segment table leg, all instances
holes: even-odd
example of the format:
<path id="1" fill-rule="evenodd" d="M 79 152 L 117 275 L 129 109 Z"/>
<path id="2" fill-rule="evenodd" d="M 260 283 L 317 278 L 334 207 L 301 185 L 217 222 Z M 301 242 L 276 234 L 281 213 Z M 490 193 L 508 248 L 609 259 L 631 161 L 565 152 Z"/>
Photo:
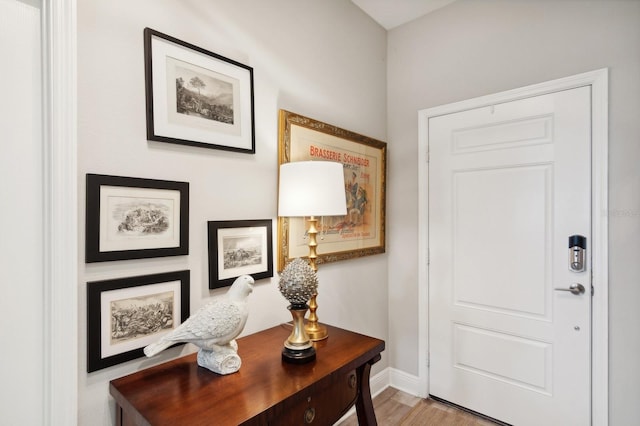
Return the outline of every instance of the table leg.
<path id="1" fill-rule="evenodd" d="M 356 403 L 356 409 L 359 426 L 377 426 L 377 422 L 371 397 L 370 386 L 370 373 L 371 365 L 377 362 L 381 359 L 381 355 L 380 354 L 358 368 L 357 371 L 359 386 L 359 394 Z"/>
<path id="2" fill-rule="evenodd" d="M 117 403 L 115 404 L 116 426 L 122 426 L 123 424 L 123 419 L 122 421 L 123 415 L 123 411 L 119 404 Z"/>

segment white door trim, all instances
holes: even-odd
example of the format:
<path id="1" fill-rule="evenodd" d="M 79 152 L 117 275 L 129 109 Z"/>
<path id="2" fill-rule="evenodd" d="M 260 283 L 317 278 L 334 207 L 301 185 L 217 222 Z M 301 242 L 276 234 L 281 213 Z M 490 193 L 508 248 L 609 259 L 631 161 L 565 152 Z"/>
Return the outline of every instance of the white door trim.
<path id="1" fill-rule="evenodd" d="M 44 121 L 44 187 L 45 191 L 44 210 L 44 298 L 44 340 L 43 344 L 44 374 L 44 417 L 46 425 L 72 425 L 77 423 L 78 367 L 78 338 L 77 334 L 78 282 L 77 160 L 76 77 L 76 0 L 43 0 L 42 4 L 44 99 L 43 111 Z"/>
<path id="2" fill-rule="evenodd" d="M 592 264 L 592 283 L 595 290 L 592 302 L 592 426 L 608 426 L 608 217 L 608 68 L 590 72 L 463 101 L 418 111 L 419 133 L 419 213 L 418 225 L 419 249 L 418 255 L 419 263 L 418 278 L 419 282 L 418 369 L 419 384 L 422 398 L 428 395 L 429 354 L 428 341 L 428 270 L 429 254 L 428 161 L 428 123 L 430 118 L 452 113 L 585 86 L 591 86 L 592 92 Z"/>

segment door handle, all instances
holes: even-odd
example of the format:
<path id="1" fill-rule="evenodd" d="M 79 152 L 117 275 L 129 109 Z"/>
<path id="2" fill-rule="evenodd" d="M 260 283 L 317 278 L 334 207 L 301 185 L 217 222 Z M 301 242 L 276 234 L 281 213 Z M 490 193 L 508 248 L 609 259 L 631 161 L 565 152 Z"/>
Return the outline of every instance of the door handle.
<path id="1" fill-rule="evenodd" d="M 570 292 L 575 295 L 585 294 L 585 288 L 582 284 L 578 283 L 576 283 L 569 286 L 571 287 L 568 288 L 555 288 L 556 291 L 566 291 Z"/>

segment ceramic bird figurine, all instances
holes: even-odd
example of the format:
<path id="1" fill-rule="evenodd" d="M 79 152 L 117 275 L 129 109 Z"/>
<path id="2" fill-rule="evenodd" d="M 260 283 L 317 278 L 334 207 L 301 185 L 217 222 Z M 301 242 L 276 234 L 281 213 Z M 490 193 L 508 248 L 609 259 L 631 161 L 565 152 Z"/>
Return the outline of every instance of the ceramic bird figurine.
<path id="1" fill-rule="evenodd" d="M 222 374 L 238 371 L 240 360 L 237 356 L 237 345 L 234 339 L 243 331 L 248 315 L 247 298 L 253 289 L 254 279 L 248 275 L 242 275 L 236 279 L 224 296 L 204 306 L 197 311 L 173 331 L 159 339 L 160 340 L 145 347 L 144 352 L 147 357 L 153 356 L 174 344 L 186 342 L 191 343 L 201 348 L 198 357 L 198 364 Z M 201 359 L 207 359 L 215 365 L 202 365 Z M 235 359 L 230 361 L 225 358 L 231 357 Z"/>

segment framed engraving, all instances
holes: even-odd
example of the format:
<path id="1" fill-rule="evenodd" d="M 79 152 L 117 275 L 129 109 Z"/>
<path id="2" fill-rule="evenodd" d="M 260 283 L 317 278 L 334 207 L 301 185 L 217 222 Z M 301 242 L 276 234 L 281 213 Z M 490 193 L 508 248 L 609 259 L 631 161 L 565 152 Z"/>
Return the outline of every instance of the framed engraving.
<path id="1" fill-rule="evenodd" d="M 146 27 L 144 35 L 147 136 L 149 140 L 255 154 L 253 83 L 253 68 L 243 64 Z"/>
<path id="2" fill-rule="evenodd" d="M 273 255 L 272 220 L 216 221 L 208 221 L 209 274 L 209 288 L 213 289 L 231 285 L 236 278 L 241 275 L 250 275 L 256 280 L 273 276 Z"/>
<path id="3" fill-rule="evenodd" d="M 143 349 L 147 345 L 156 341 L 176 328 L 189 317 L 189 296 L 190 274 L 188 270 L 174 272 L 91 282 L 87 283 L 87 371 L 91 372 L 144 356 Z"/>
<path id="4" fill-rule="evenodd" d="M 87 263 L 131 259 L 181 255 L 188 255 L 189 221 L 189 183 L 182 182 L 92 174 L 87 174 L 86 183 L 86 238 L 85 257 Z"/>

